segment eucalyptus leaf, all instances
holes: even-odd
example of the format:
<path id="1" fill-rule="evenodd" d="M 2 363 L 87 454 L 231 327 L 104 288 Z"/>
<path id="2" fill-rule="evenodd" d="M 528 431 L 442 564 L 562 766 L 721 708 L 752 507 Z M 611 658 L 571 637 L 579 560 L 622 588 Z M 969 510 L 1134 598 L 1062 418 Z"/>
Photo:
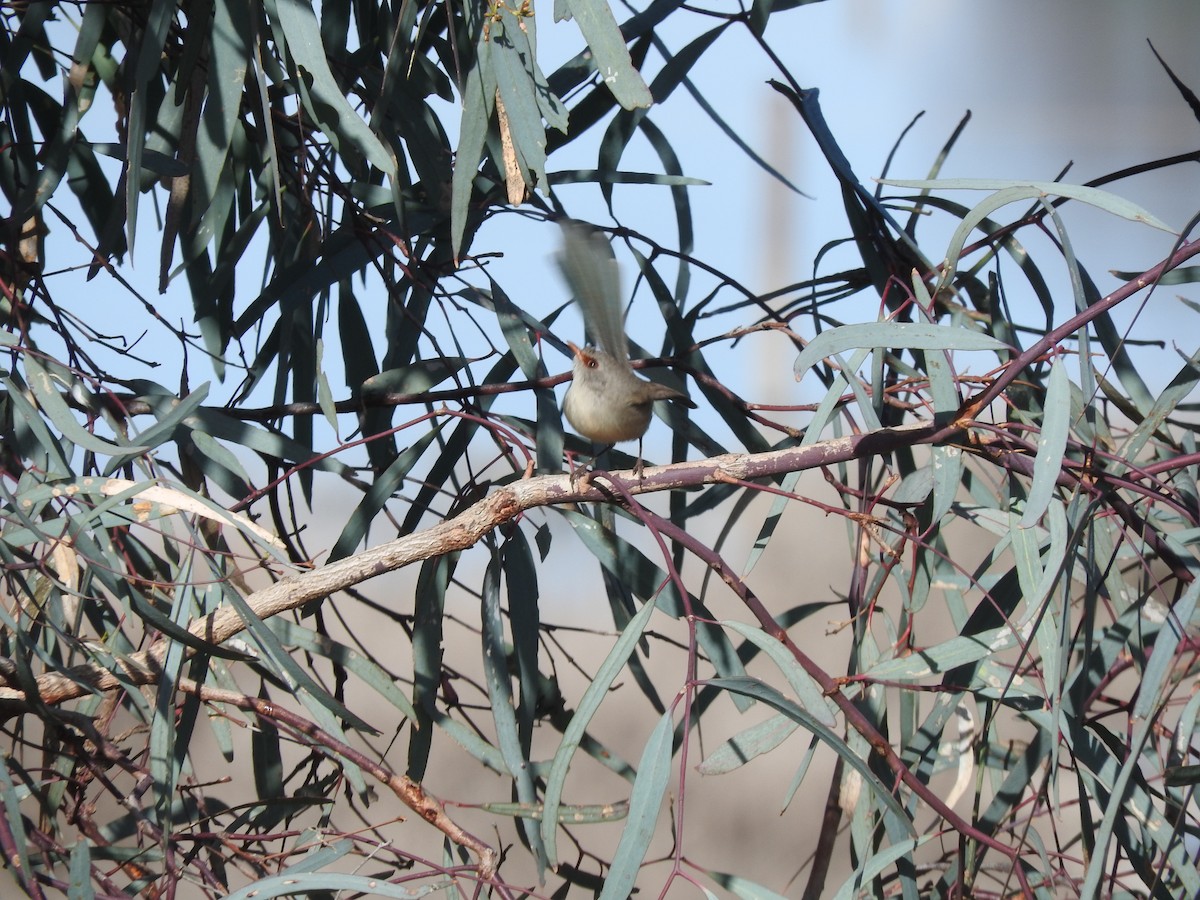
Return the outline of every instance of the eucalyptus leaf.
<path id="1" fill-rule="evenodd" d="M 624 39 L 606 0 L 564 0 L 563 8 L 556 6 L 556 19 L 575 18 L 595 58 L 595 65 L 602 81 L 624 109 L 648 108 L 654 99 L 644 80 L 634 67 Z"/>
<path id="2" fill-rule="evenodd" d="M 668 712 L 662 716 L 647 742 L 638 766 L 638 773 L 629 802 L 629 810 L 613 862 L 600 895 L 600 900 L 622 900 L 630 895 L 642 862 L 648 852 L 650 841 L 653 836 L 671 771 L 670 766 L 672 754 L 672 715 Z"/>
<path id="3" fill-rule="evenodd" d="M 912 323 L 880 322 L 845 325 L 823 332 L 807 344 L 794 363 L 794 371 L 797 381 L 820 360 L 852 349 L 877 348 L 936 350 L 1002 350 L 1005 346 L 993 337 L 971 329 Z"/>
<path id="4" fill-rule="evenodd" d="M 352 145 L 375 166 L 387 175 L 395 172 L 395 161 L 389 151 L 347 101 L 330 68 L 315 13 L 311 6 L 298 0 L 275 0 L 274 6 L 283 36 L 287 39 L 286 48 L 295 62 L 302 80 L 308 78 L 313 104 L 310 110 L 319 126 L 335 147 L 345 150 L 348 144 Z"/>

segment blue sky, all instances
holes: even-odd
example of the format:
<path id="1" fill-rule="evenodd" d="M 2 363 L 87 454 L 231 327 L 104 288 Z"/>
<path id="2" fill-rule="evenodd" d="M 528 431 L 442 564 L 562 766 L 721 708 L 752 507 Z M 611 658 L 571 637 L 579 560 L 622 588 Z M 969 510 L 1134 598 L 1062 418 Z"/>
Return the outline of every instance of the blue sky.
<path id="1" fill-rule="evenodd" d="M 892 178 L 921 178 L 961 117 L 970 109 L 973 118 L 942 171 L 943 176 L 1049 180 L 1072 162 L 1066 181 L 1081 182 L 1122 167 L 1193 149 L 1200 138 L 1199 126 L 1147 45 L 1149 38 L 1182 80 L 1200 93 L 1200 65 L 1193 51 L 1200 13 L 1193 3 L 979 2 L 859 0 L 811 4 L 773 18 L 765 36 L 803 87 L 819 87 L 824 114 L 859 176 L 866 181 L 880 173 L 894 142 L 916 115 L 924 112 L 892 162 Z M 747 159 L 682 89 L 650 114 L 682 158 L 684 171 L 712 184 L 690 190 L 697 231 L 697 254 L 762 292 L 811 275 L 813 259 L 825 242 L 847 235 L 839 191 L 814 143 L 789 105 L 764 83 L 780 75 L 741 28 L 728 31 L 695 70 L 695 85 L 748 143 L 766 150 L 772 162 L 814 199 L 791 195 Z M 1170 248 L 1171 236 L 1076 205 L 1062 211 L 1077 252 L 1105 292 L 1121 283 L 1107 269 L 1137 270 L 1156 263 Z M 536 313 L 551 310 L 568 297 L 550 262 L 556 229 L 501 215 L 482 231 L 475 247 L 504 247 L 507 256 L 492 269 L 504 286 L 528 285 L 522 298 Z M 1178 229 L 1197 208 L 1200 173 L 1177 166 L 1168 173 L 1123 182 L 1111 187 Z M 675 224 L 665 189 L 631 185 L 616 190 L 620 221 L 673 245 Z M 739 387 L 777 403 L 797 398 L 785 346 L 778 356 L 746 353 Z M 550 23 L 539 18 L 539 52 L 547 70 L 579 49 L 579 37 L 572 23 Z M 1172 292 L 1163 291 L 1141 313 L 1143 326 L 1161 337 L 1185 313 Z M 558 192 L 572 214 L 610 222 L 594 188 L 580 184 Z M 653 348 L 661 331 L 648 296 L 634 301 L 629 327 L 634 339 Z M 674 52 L 714 23 L 708 17 L 682 16 L 659 35 Z M 1064 316 L 1071 306 L 1066 271 L 1036 235 L 1025 234 L 1064 301 Z M 952 225 L 946 219 L 921 226 L 931 258 L 944 248 Z M 552 167 L 594 166 L 593 141 L 582 141 Z M 628 166 L 659 169 L 644 142 L 627 159 Z M 560 330 L 577 340 L 580 322 L 564 317 Z M 864 308 L 844 313 L 870 319 L 876 314 L 866 298 Z M 974 205 L 986 195 L 958 194 L 955 199 Z M 1176 367 L 1168 362 L 1160 377 L 1169 380 Z"/>
<path id="2" fill-rule="evenodd" d="M 877 176 L 900 132 L 924 110 L 892 164 L 893 178 L 920 178 L 965 111 L 974 117 L 944 169 L 943 175 L 1050 179 L 1069 161 L 1075 164 L 1066 180 L 1083 181 L 1113 169 L 1195 148 L 1200 129 L 1146 45 L 1149 38 L 1182 79 L 1200 92 L 1200 64 L 1194 52 L 1194 36 L 1200 32 L 1200 5 L 1189 2 L 953 2 L 946 0 L 836 0 L 804 6 L 772 18 L 765 36 L 803 87 L 819 87 L 825 116 L 861 179 Z M 681 158 L 685 173 L 711 182 L 690 191 L 697 231 L 695 253 L 757 290 L 766 291 L 809 276 L 819 248 L 847 232 L 837 187 L 794 111 L 765 82 L 780 74 L 743 30 L 735 27 L 724 35 L 694 71 L 694 84 L 735 130 L 814 199 L 789 193 L 748 160 L 682 89 L 650 114 Z M 500 215 L 481 230 L 473 249 L 505 253 L 490 265 L 497 280 L 534 314 L 546 314 L 569 297 L 552 261 L 558 229 L 514 215 Z M 1169 249 L 1169 236 L 1077 207 L 1063 211 L 1082 261 L 1108 291 L 1120 282 L 1103 275 L 1108 268 L 1136 270 L 1155 263 Z M 102 277 L 86 285 L 79 274 L 55 277 L 51 284 L 58 300 L 93 321 L 136 336 L 147 324 L 139 303 Z M 753 399 L 767 403 L 816 399 L 791 380 L 791 347 L 779 340 L 766 351 L 742 352 L 722 374 Z M 1196 169 L 1179 169 L 1113 187 L 1177 228 L 1195 211 L 1200 182 Z M 146 203 L 135 258 L 121 272 L 171 321 L 191 324 L 192 312 L 183 277 L 159 298 L 156 287 L 158 245 Z M 671 246 L 676 240 L 669 196 L 664 187 L 618 186 L 616 203 L 621 222 Z M 582 47 L 574 22 L 553 23 L 547 0 L 537 6 L 540 63 L 549 72 Z M 629 327 L 633 340 L 654 349 L 662 331 L 648 293 L 635 296 Z M 672 19 L 658 36 L 674 53 L 715 23 L 710 17 L 685 13 Z M 560 187 L 559 195 L 573 215 L 609 223 L 594 185 Z M 1168 334 L 1185 311 L 1169 292 L 1160 292 L 1141 314 L 1155 335 Z M 600 127 L 551 161 L 551 169 L 593 168 Z M 80 260 L 84 253 L 61 227 L 53 228 L 50 259 Z M 174 342 L 152 377 L 167 385 L 178 384 L 181 360 Z M 239 310 L 257 294 L 262 268 L 242 266 Z M 660 169 L 644 142 L 636 140 L 624 162 L 630 168 Z M 91 140 L 101 140 L 112 112 L 97 108 L 83 121 Z M 949 222 L 928 222 L 927 250 L 933 257 L 950 233 Z M 555 329 L 560 338 L 578 340 L 583 330 L 577 314 L 568 310 Z M 189 365 L 192 386 L 213 378 L 209 362 L 196 353 Z M 336 397 L 345 396 L 334 349 L 324 355 Z M 869 321 L 876 313 L 870 297 L 843 315 Z M 165 345 L 151 327 L 139 350 L 152 357 Z M 570 362 L 547 348 L 549 371 L 566 371 Z M 235 374 L 209 398 L 219 403 L 238 382 Z M 732 319 L 711 324 L 713 335 L 742 322 Z M 528 398 L 513 398 L 515 410 L 531 416 Z M 689 303 L 703 295 L 707 284 L 697 277 Z M 1065 270 L 1058 266 L 1056 291 L 1068 291 Z M 378 287 L 377 324 L 383 326 L 383 289 Z M 632 290 L 632 262 L 625 257 L 626 288 Z M 447 105 L 451 131 L 458 111 Z M 836 268 L 836 253 L 822 271 Z"/>

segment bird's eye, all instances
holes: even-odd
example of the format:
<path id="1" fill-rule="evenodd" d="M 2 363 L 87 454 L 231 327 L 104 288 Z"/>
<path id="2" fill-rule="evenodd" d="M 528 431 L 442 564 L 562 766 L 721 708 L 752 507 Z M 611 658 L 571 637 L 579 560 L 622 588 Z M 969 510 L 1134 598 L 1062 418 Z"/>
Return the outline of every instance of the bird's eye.
<path id="1" fill-rule="evenodd" d="M 598 362 L 596 358 L 592 357 L 586 357 L 586 364 L 588 368 L 594 369 L 598 368 Z"/>

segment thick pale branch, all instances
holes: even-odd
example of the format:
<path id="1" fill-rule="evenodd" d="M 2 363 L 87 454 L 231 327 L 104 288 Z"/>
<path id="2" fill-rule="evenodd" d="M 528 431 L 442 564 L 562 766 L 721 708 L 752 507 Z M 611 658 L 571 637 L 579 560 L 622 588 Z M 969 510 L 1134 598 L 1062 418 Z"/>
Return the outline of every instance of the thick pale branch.
<path id="1" fill-rule="evenodd" d="M 884 453 L 903 446 L 956 440 L 973 423 L 973 419 L 1031 362 L 1052 349 L 1059 340 L 1134 293 L 1153 284 L 1166 272 L 1200 252 L 1200 241 L 1180 246 L 1169 258 L 1054 330 L 1007 365 L 1003 374 L 975 397 L 968 400 L 955 418 L 946 424 L 918 423 L 760 454 L 732 454 L 649 469 L 639 481 L 626 472 L 612 473 L 630 494 L 697 487 L 705 484 L 758 479 Z M 532 508 L 560 503 L 611 500 L 614 496 L 604 488 L 558 475 L 525 479 L 493 490 L 486 498 L 447 521 L 312 571 L 291 575 L 245 598 L 254 615 L 264 619 L 416 562 L 472 546 L 493 529 Z M 119 660 L 120 674 L 94 664 L 40 675 L 36 683 L 39 701 L 53 705 L 92 692 L 157 681 L 167 642 L 161 641 L 151 649 Z M 227 605 L 190 625 L 191 634 L 217 646 L 247 627 L 239 611 Z M 24 690 L 0 687 L 0 708 L 15 714 L 29 708 L 30 702 Z"/>
<path id="2" fill-rule="evenodd" d="M 473 546 L 486 534 L 532 508 L 564 503 L 613 500 L 615 495 L 602 484 L 579 478 L 574 485 L 566 474 L 528 478 L 494 489 L 487 497 L 452 518 L 423 531 L 404 536 L 311 571 L 290 575 L 246 597 L 247 606 L 263 620 L 413 563 Z M 764 478 L 882 453 L 928 441 L 939 429 L 932 424 L 922 423 L 757 454 L 734 454 L 646 469 L 640 481 L 627 471 L 610 473 L 608 477 L 620 479 L 629 495 Z M 56 704 L 91 692 L 117 689 L 126 684 L 156 683 L 168 642 L 161 641 L 150 649 L 121 659 L 119 673 L 92 664 L 39 675 L 36 687 L 41 703 Z M 212 645 L 221 644 L 246 629 L 246 622 L 233 606 L 224 606 L 191 624 L 188 631 Z M 12 714 L 29 708 L 25 691 L 0 687 L 0 707 Z"/>

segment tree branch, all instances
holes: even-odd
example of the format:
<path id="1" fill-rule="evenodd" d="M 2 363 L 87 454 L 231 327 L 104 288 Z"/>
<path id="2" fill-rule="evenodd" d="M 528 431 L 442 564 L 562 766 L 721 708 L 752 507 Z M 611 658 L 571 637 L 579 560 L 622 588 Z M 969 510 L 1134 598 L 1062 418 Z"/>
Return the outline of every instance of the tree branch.
<path id="1" fill-rule="evenodd" d="M 573 483 L 567 474 L 523 479 L 494 489 L 489 495 L 452 518 L 419 532 L 404 536 L 314 570 L 290 575 L 244 598 L 256 618 L 265 619 L 417 562 L 471 547 L 497 527 L 536 507 L 569 503 L 614 501 L 614 492 L 583 477 Z M 629 470 L 609 473 L 631 495 L 766 478 L 878 454 L 927 442 L 932 435 L 946 431 L 931 423 L 920 423 L 818 442 L 811 445 L 753 454 L 731 454 L 646 469 L 640 481 Z M 127 684 L 147 684 L 157 682 L 169 642 L 162 640 L 149 649 L 118 660 L 119 672 L 91 663 L 37 676 L 37 701 L 51 706 L 92 692 L 118 689 Z M 191 635 L 218 646 L 248 627 L 236 607 L 225 605 L 189 625 Z M 0 711 L 11 715 L 30 710 L 31 701 L 23 690 L 0 687 Z"/>

